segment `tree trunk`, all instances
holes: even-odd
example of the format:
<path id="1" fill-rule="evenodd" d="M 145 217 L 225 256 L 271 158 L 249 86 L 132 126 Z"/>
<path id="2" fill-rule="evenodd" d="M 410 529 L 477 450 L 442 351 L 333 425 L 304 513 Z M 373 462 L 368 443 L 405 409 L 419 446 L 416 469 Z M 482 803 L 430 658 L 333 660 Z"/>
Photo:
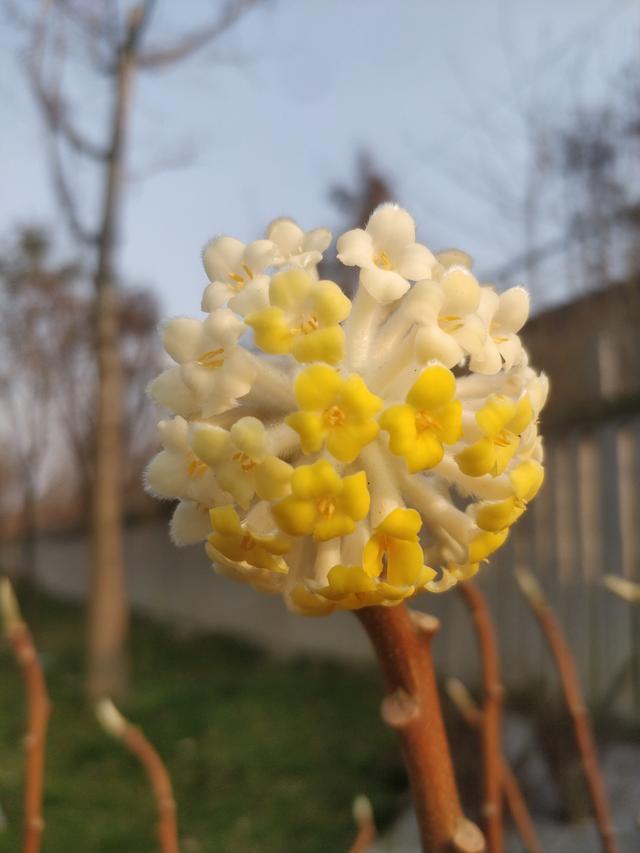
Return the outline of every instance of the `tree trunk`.
<path id="1" fill-rule="evenodd" d="M 98 372 L 98 390 L 92 511 L 92 568 L 89 610 L 88 643 L 88 693 L 93 698 L 116 695 L 123 690 L 126 679 L 125 645 L 128 623 L 123 534 L 123 386 L 119 331 L 119 300 L 113 260 L 116 242 L 123 174 L 124 141 L 134 62 L 134 46 L 131 37 L 121 50 L 117 71 L 117 83 L 113 109 L 111 142 L 105 177 L 103 215 L 98 241 L 95 280 L 96 357 Z"/>

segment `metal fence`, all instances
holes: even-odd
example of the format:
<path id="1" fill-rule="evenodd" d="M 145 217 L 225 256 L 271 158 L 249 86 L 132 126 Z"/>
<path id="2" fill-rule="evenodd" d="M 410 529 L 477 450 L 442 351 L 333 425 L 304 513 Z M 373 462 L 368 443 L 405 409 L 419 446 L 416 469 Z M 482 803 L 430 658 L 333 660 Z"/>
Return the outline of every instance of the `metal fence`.
<path id="1" fill-rule="evenodd" d="M 557 680 L 543 639 L 515 580 L 514 571 L 518 565 L 529 569 L 538 577 L 564 629 L 574 653 L 589 704 L 596 712 L 605 709 L 625 719 L 640 720 L 640 605 L 624 601 L 604 587 L 604 576 L 611 573 L 640 583 L 640 414 L 599 423 L 586 429 L 556 430 L 546 439 L 546 483 L 527 513 L 514 527 L 509 541 L 480 574 L 478 581 L 489 597 L 500 640 L 505 687 L 515 689 L 539 686 L 553 692 Z M 436 603 L 438 614 L 445 620 L 448 643 L 440 651 L 442 668 L 471 679 L 478 666 L 469 620 L 457 596 L 446 596 Z"/>

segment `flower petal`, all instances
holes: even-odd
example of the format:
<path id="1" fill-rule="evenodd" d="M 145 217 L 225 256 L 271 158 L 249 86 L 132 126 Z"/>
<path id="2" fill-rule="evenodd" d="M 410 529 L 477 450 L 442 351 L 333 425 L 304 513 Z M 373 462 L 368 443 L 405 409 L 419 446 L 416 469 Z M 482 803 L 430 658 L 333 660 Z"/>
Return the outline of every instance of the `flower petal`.
<path id="1" fill-rule="evenodd" d="M 311 411 L 301 411 L 290 414 L 286 419 L 286 423 L 300 435 L 300 441 L 303 452 L 308 454 L 318 452 L 322 447 L 328 432 L 328 428 L 324 422 L 323 418 L 319 412 Z"/>
<path id="2" fill-rule="evenodd" d="M 443 366 L 433 365 L 423 370 L 407 394 L 407 402 L 417 410 L 433 411 L 440 408 L 452 400 L 456 390 L 456 381 L 452 372 Z"/>
<path id="3" fill-rule="evenodd" d="M 475 277 L 468 269 L 460 266 L 455 266 L 448 269 L 443 276 L 440 282 L 445 294 L 444 312 L 448 314 L 463 315 L 475 312 L 480 300 L 480 287 Z"/>
<path id="4" fill-rule="evenodd" d="M 223 280 L 228 280 L 229 274 L 239 268 L 242 262 L 245 245 L 238 239 L 228 236 L 220 236 L 207 243 L 203 251 L 202 260 L 204 267 L 210 281 Z"/>
<path id="5" fill-rule="evenodd" d="M 195 318 L 183 317 L 177 317 L 165 323 L 162 329 L 162 336 L 164 348 L 174 361 L 181 364 L 197 358 L 202 349 L 204 331 L 202 321 Z"/>
<path id="6" fill-rule="evenodd" d="M 367 224 L 366 231 L 371 237 L 376 248 L 386 250 L 392 253 L 400 252 L 407 246 L 415 243 L 415 222 L 407 211 L 395 204 L 383 204 L 374 211 Z"/>
<path id="7" fill-rule="evenodd" d="M 314 286 L 312 295 L 313 311 L 322 325 L 332 325 L 341 322 L 349 316 L 351 309 L 351 302 L 335 282 L 328 280 L 320 280 Z"/>
<path id="8" fill-rule="evenodd" d="M 435 263 L 435 259 L 428 248 L 418 243 L 408 245 L 402 249 L 395 262 L 395 269 L 402 276 L 413 281 L 428 278 Z"/>
<path id="9" fill-rule="evenodd" d="M 360 280 L 361 284 L 375 300 L 381 304 L 385 305 L 397 300 L 405 294 L 409 288 L 409 282 L 395 271 L 388 270 L 384 270 L 374 266 L 369 269 L 362 269 L 360 275 Z"/>
<path id="10" fill-rule="evenodd" d="M 410 449 L 405 455 L 406 462 L 410 473 L 415 473 L 432 468 L 440 462 L 444 455 L 444 449 L 442 443 L 434 432 L 430 430 L 426 430 L 418 434 L 416 440 Z"/>
<path id="11" fill-rule="evenodd" d="M 270 284 L 269 293 L 271 305 L 276 306 L 286 312 L 297 311 L 310 293 L 314 283 L 307 272 L 301 269 L 294 268 L 283 271 L 273 277 Z"/>
<path id="12" fill-rule="evenodd" d="M 288 495 L 293 470 L 292 466 L 275 456 L 269 456 L 256 468 L 255 476 L 256 491 L 260 498 L 267 501 L 278 500 Z"/>
<path id="13" fill-rule="evenodd" d="M 373 244 L 371 236 L 362 229 L 353 229 L 346 232 L 337 239 L 337 257 L 340 262 L 347 266 L 357 266 L 366 268 L 373 265 Z"/>
<path id="14" fill-rule="evenodd" d="M 170 524 L 170 534 L 174 543 L 180 546 L 194 544 L 206 540 L 211 531 L 211 526 L 208 511 L 196 502 L 183 500 L 179 502 L 173 514 Z"/>
<path id="15" fill-rule="evenodd" d="M 317 364 L 302 370 L 297 377 L 294 384 L 294 393 L 298 404 L 301 409 L 314 410 L 325 410 L 335 403 L 339 391 L 343 383 L 341 376 L 335 369 L 325 364 Z"/>
<path id="16" fill-rule="evenodd" d="M 526 322 L 529 313 L 530 303 L 529 293 L 523 287 L 513 287 L 500 294 L 498 307 L 494 316 L 494 321 L 500 328 L 510 332 L 518 332 Z"/>
<path id="17" fill-rule="evenodd" d="M 466 354 L 455 338 L 434 324 L 421 326 L 417 332 L 415 342 L 415 351 L 417 360 L 422 363 L 435 359 L 439 361 L 447 368 L 452 368 L 462 360 Z"/>
<path id="18" fill-rule="evenodd" d="M 292 354 L 296 360 L 302 363 L 307 363 L 317 361 L 322 361 L 332 365 L 338 364 L 344 358 L 345 342 L 345 334 L 343 328 L 337 325 L 318 329 L 308 334 L 297 335 L 294 339 L 291 349 Z"/>

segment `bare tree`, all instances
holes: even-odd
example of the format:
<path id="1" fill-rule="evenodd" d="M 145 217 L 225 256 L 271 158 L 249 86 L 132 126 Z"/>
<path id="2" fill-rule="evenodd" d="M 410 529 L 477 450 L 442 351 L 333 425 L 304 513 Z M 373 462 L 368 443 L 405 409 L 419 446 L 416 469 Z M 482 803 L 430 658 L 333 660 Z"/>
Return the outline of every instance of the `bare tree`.
<path id="1" fill-rule="evenodd" d="M 154 14 L 155 0 L 139 0 L 120 13 L 117 3 L 86 4 L 75 0 L 42 0 L 39 10 L 27 24 L 30 34 L 28 67 L 33 90 L 46 124 L 51 171 L 58 201 L 72 234 L 88 252 L 93 272 L 95 307 L 95 356 L 98 374 L 92 507 L 92 570 L 88 626 L 88 691 L 94 698 L 107 694 L 115 695 L 122 686 L 126 670 L 124 653 L 127 630 L 127 615 L 123 545 L 123 368 L 120 348 L 117 255 L 123 196 L 126 190 L 125 169 L 135 80 L 139 73 L 163 69 L 188 58 L 224 34 L 238 19 L 256 5 L 259 0 L 232 0 L 207 24 L 169 44 L 156 47 L 145 46 L 146 34 Z M 83 46 L 79 58 L 106 93 L 108 104 L 103 137 L 97 141 L 84 132 L 77 110 L 72 109 L 64 89 L 64 62 L 78 43 Z M 100 186 L 92 225 L 83 220 L 80 203 L 69 179 L 68 161 L 75 156 L 93 165 Z"/>
<path id="2" fill-rule="evenodd" d="M 75 325 L 77 292 L 76 287 L 81 275 L 81 267 L 76 261 L 59 263 L 52 258 L 50 241 L 44 230 L 32 227 L 21 230 L 14 245 L 7 247 L 0 258 L 0 309 L 1 354 L 0 381 L 3 387 L 5 426 L 12 434 L 5 439 L 10 447 L 12 494 L 10 498 L 12 514 L 17 518 L 22 542 L 21 569 L 28 578 L 35 572 L 35 554 L 38 526 L 37 502 L 45 483 L 48 452 L 60 436 L 52 423 L 51 413 L 55 394 L 55 371 L 64 352 L 59 340 L 69 338 L 69 327 Z"/>

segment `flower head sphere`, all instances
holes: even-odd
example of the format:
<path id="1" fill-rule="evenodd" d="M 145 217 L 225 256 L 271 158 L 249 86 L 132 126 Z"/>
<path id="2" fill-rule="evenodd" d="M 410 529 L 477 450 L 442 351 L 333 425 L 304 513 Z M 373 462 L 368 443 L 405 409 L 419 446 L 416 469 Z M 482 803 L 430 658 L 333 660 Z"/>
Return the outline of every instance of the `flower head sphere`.
<path id="1" fill-rule="evenodd" d="M 471 257 L 456 249 L 434 254 L 417 241 L 413 217 L 393 204 L 376 209 L 365 229 L 351 230 L 337 240 L 338 258 L 345 267 L 359 267 L 360 284 L 351 302 L 338 282 L 320 277 L 317 267 L 332 238 L 326 229 L 304 230 L 289 218 L 275 219 L 264 237 L 246 245 L 232 237 L 218 237 L 206 247 L 203 259 L 209 282 L 202 300 L 203 317 L 170 319 L 163 331 L 165 348 L 173 362 L 150 386 L 150 394 L 174 416 L 159 425 L 163 448 L 148 467 L 147 486 L 157 496 L 179 500 L 170 529 L 178 545 L 202 541 L 217 571 L 267 592 L 281 594 L 290 608 L 313 616 L 378 604 L 392 606 L 422 591 L 440 593 L 472 576 L 504 540 L 544 482 L 543 456 L 537 421 L 548 391 L 547 378 L 534 372 L 518 335 L 529 310 L 528 294 L 519 286 L 500 294 L 473 275 Z"/>

